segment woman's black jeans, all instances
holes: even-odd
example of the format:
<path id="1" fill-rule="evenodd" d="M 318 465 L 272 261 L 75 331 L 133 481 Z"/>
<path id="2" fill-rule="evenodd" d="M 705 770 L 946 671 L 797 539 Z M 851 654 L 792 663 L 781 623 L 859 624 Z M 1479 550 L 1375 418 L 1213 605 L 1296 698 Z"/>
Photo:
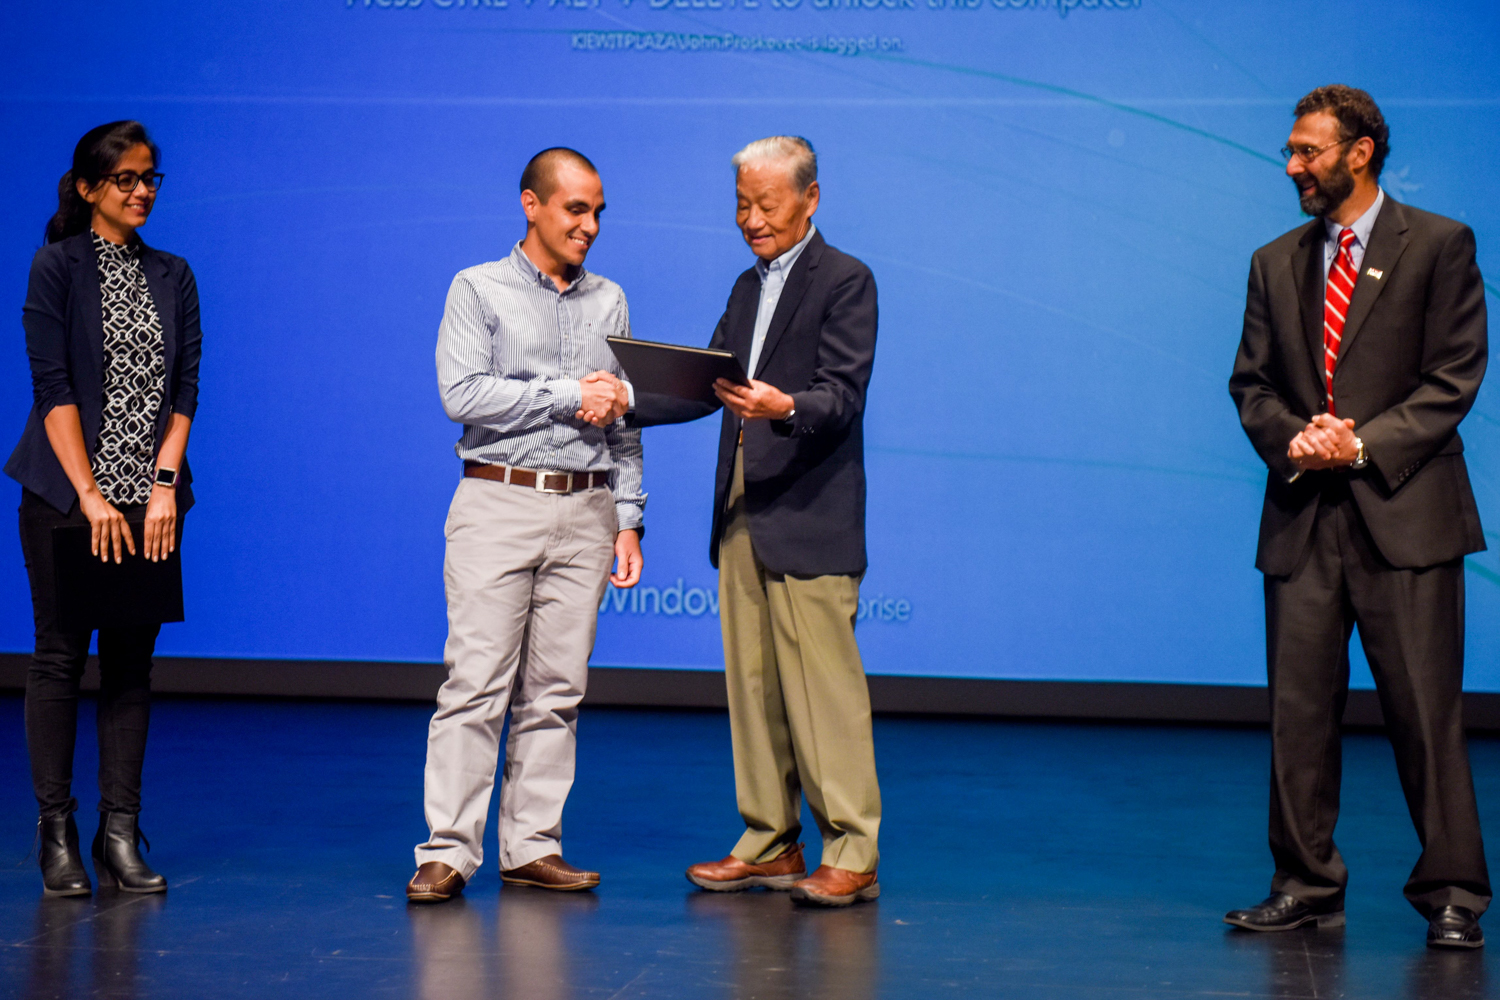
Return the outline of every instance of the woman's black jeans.
<path id="1" fill-rule="evenodd" d="M 34 788 L 42 817 L 60 817 L 75 812 L 78 803 L 71 795 L 72 768 L 76 737 L 78 695 L 92 632 L 63 630 L 58 623 L 52 535 L 55 526 L 88 524 L 77 504 L 65 516 L 35 494 L 23 489 L 19 515 L 21 544 L 30 583 L 35 623 L 35 650 L 26 680 L 25 724 Z M 98 645 L 101 679 L 97 708 L 100 811 L 136 814 L 140 811 L 141 776 L 150 712 L 150 672 L 159 625 L 133 629 L 100 629 Z M 138 512 L 144 505 L 118 507 L 126 515 Z"/>

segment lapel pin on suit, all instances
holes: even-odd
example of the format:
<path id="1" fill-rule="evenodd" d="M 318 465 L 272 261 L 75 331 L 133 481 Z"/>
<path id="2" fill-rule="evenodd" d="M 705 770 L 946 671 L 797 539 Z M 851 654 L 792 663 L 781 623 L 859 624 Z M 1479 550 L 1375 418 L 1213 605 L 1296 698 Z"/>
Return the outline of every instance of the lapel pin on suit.
<path id="1" fill-rule="evenodd" d="M 1367 269 L 1367 275 L 1379 281 L 1383 276 L 1383 271 L 1372 267 Z"/>

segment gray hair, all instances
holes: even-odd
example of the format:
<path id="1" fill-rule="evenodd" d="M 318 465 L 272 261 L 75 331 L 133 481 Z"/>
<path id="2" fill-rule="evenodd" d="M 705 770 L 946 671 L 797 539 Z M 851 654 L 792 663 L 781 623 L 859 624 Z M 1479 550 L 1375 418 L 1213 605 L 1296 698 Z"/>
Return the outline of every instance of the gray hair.
<path id="1" fill-rule="evenodd" d="M 797 190 L 805 192 L 817 179 L 817 157 L 812 145 L 807 139 L 797 136 L 777 135 L 751 142 L 733 156 L 731 162 L 737 171 L 750 164 L 771 161 L 786 162 L 793 185 Z"/>

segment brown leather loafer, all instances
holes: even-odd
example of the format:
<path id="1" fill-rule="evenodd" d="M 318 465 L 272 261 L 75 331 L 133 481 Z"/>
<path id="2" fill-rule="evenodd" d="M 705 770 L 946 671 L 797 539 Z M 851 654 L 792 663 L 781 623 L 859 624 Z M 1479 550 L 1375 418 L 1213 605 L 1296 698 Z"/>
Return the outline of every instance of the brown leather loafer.
<path id="1" fill-rule="evenodd" d="M 791 890 L 791 899 L 798 904 L 833 907 L 847 906 L 859 901 L 873 900 L 881 894 L 876 872 L 858 873 L 825 865 L 821 865 L 811 876 L 794 884 Z"/>
<path id="2" fill-rule="evenodd" d="M 559 855 L 551 855 L 532 862 L 522 867 L 502 872 L 502 881 L 511 884 L 531 886 L 559 891 L 577 891 L 594 889 L 601 881 L 599 873 L 580 870 L 569 864 Z"/>
<path id="3" fill-rule="evenodd" d="M 461 893 L 465 885 L 465 880 L 458 872 L 446 864 L 439 862 L 428 862 L 421 865 L 406 887 L 408 900 L 416 902 L 444 902 Z"/>
<path id="4" fill-rule="evenodd" d="M 738 891 L 756 887 L 784 891 L 806 875 L 805 864 L 802 854 L 803 845 L 799 843 L 791 846 L 773 860 L 763 864 L 751 864 L 731 856 L 718 861 L 695 864 L 686 870 L 687 879 L 698 887 L 711 891 L 725 892 Z"/>

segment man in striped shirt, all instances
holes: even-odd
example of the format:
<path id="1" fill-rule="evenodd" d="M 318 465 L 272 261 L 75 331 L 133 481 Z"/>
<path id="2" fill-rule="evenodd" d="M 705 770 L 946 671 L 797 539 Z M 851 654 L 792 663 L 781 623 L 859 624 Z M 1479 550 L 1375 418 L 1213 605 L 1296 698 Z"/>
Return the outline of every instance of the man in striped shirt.
<path id="1" fill-rule="evenodd" d="M 591 162 L 575 151 L 556 147 L 536 154 L 520 178 L 527 234 L 505 259 L 460 271 L 451 285 L 437 342 L 437 373 L 445 412 L 465 427 L 456 449 L 465 466 L 446 524 L 445 587 L 450 625 L 444 655 L 448 671 L 429 730 L 424 799 L 430 837 L 415 849 L 418 871 L 406 889 L 412 901 L 444 901 L 459 893 L 481 864 L 483 834 L 507 708 L 512 713 L 499 815 L 500 865 L 504 882 L 561 890 L 591 890 L 600 876 L 564 862 L 560 842 L 562 810 L 573 780 L 577 716 L 606 580 L 626 589 L 640 580 L 643 494 L 640 432 L 619 420 L 631 400 L 605 337 L 629 335 L 628 308 L 620 286 L 582 268 L 605 207 L 600 179 Z"/>

